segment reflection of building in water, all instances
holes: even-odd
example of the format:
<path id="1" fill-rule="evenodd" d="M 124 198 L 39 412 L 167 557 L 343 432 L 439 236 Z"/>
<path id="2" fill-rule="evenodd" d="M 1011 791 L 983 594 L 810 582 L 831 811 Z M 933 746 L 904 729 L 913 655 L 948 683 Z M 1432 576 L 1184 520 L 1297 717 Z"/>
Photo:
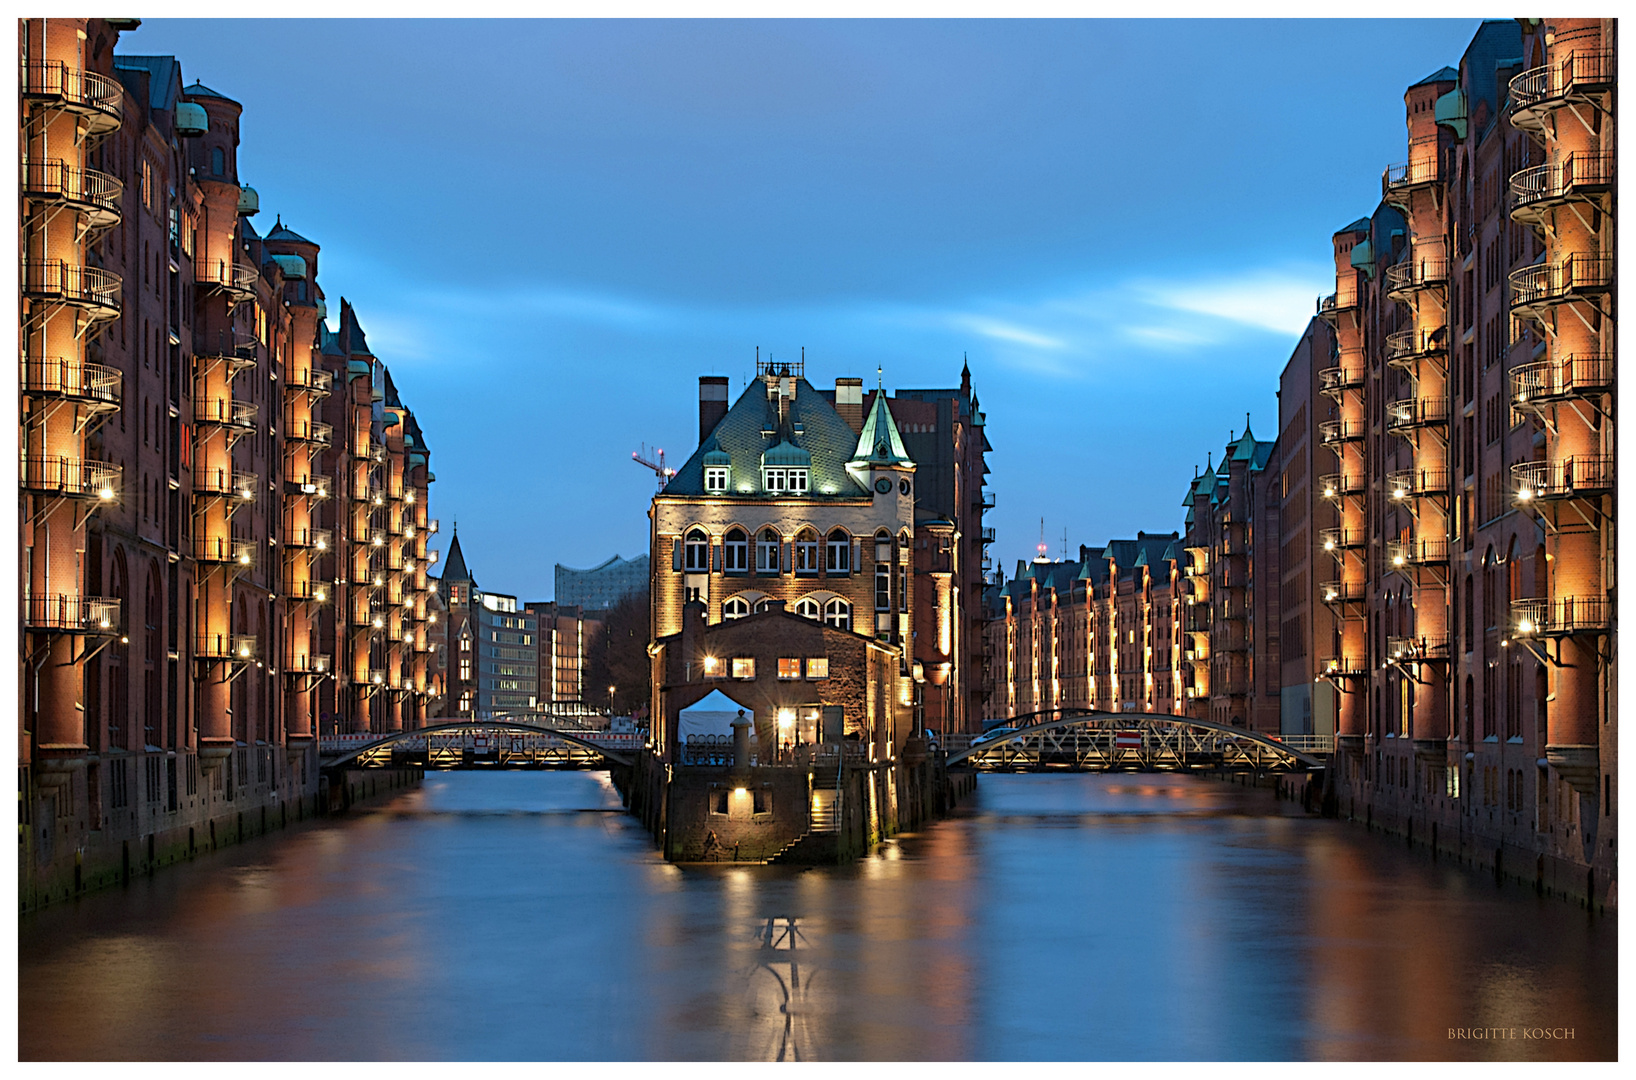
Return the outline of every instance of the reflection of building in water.
<path id="1" fill-rule="evenodd" d="M 769 917 L 756 933 L 760 949 L 757 966 L 751 974 L 748 1008 L 765 1032 L 767 1043 L 762 1059 L 778 1061 L 811 1060 L 812 1033 L 807 1030 L 807 1001 L 814 970 L 809 962 L 803 969 L 803 962 L 811 944 L 795 916 Z"/>

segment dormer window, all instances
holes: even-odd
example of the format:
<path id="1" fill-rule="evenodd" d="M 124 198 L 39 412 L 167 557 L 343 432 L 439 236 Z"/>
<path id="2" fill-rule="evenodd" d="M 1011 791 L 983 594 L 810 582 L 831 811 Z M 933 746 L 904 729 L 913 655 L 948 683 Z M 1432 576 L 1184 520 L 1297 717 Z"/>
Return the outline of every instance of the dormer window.
<path id="1" fill-rule="evenodd" d="M 730 466 L 710 466 L 705 469 L 704 478 L 705 489 L 707 493 L 715 494 L 724 493 L 729 489 L 730 481 Z"/>
<path id="2" fill-rule="evenodd" d="M 808 488 L 808 469 L 799 467 L 763 467 L 763 489 L 770 493 L 806 494 Z"/>

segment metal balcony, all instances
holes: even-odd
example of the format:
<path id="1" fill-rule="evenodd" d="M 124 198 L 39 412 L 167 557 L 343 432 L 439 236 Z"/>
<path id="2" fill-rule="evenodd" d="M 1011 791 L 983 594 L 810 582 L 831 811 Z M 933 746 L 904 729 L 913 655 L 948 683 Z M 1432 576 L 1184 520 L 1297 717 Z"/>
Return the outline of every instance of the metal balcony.
<path id="1" fill-rule="evenodd" d="M 118 408 L 121 400 L 122 373 L 114 368 L 63 357 L 30 356 L 23 360 L 22 387 L 25 394 L 37 397 L 49 397 L 72 401 L 98 409 Z"/>
<path id="2" fill-rule="evenodd" d="M 241 265 L 219 258 L 213 263 L 202 261 L 195 263 L 195 283 L 200 286 L 225 293 L 236 302 L 246 301 L 254 298 L 254 287 L 259 278 L 259 273 L 255 268 Z"/>
<path id="3" fill-rule="evenodd" d="M 196 334 L 193 340 L 195 355 L 208 363 L 217 358 L 226 360 L 232 373 L 255 367 L 258 342 L 253 335 L 225 329 L 214 334 Z"/>
<path id="4" fill-rule="evenodd" d="M 23 597 L 23 618 L 25 631 L 85 635 L 112 635 L 118 632 L 121 618 L 121 600 L 110 598 L 64 594 L 30 594 Z"/>
<path id="5" fill-rule="evenodd" d="M 1319 371 L 1319 391 L 1332 397 L 1337 397 L 1346 390 L 1355 389 L 1363 386 L 1367 378 L 1367 369 L 1360 365 L 1355 367 L 1337 366 L 1325 368 Z"/>
<path id="6" fill-rule="evenodd" d="M 218 633 L 207 633 L 196 636 L 195 645 L 195 658 L 207 660 L 226 660 L 247 662 L 256 658 L 258 651 L 258 645 L 256 637 L 252 635 L 238 635 Z"/>
<path id="7" fill-rule="evenodd" d="M 118 223 L 123 185 L 115 177 L 97 170 L 72 166 L 59 159 L 41 161 L 26 161 L 22 164 L 21 195 L 35 201 L 60 203 L 73 209 L 81 215 L 87 228 L 94 231 L 106 228 Z"/>
<path id="8" fill-rule="evenodd" d="M 330 589 L 328 583 L 321 579 L 287 580 L 283 584 L 283 594 L 292 600 L 307 602 L 323 603 L 327 601 Z"/>
<path id="9" fill-rule="evenodd" d="M 1386 292 L 1391 299 L 1403 301 L 1416 292 L 1424 289 L 1446 287 L 1448 280 L 1448 261 L 1441 258 L 1416 258 L 1412 257 L 1408 260 L 1386 268 L 1385 275 Z"/>
<path id="10" fill-rule="evenodd" d="M 1612 606 L 1606 596 L 1566 596 L 1547 599 L 1519 599 L 1511 603 L 1514 633 L 1518 637 L 1558 637 L 1586 633 L 1599 633 L 1611 629 Z"/>
<path id="11" fill-rule="evenodd" d="M 1557 461 L 1529 461 L 1514 463 L 1511 468 L 1516 503 L 1520 505 L 1535 502 L 1599 496 L 1610 493 L 1615 489 L 1615 459 L 1611 457 L 1591 456 L 1571 456 Z"/>
<path id="12" fill-rule="evenodd" d="M 1612 88 L 1616 72 L 1616 63 L 1613 51 L 1589 50 L 1572 52 L 1555 63 L 1527 70 L 1512 79 L 1508 88 L 1512 123 L 1517 128 L 1545 132 L 1550 111 L 1574 97 L 1603 92 Z"/>
<path id="13" fill-rule="evenodd" d="M 290 531 L 284 542 L 286 547 L 324 551 L 329 549 L 332 538 L 331 530 L 312 528 L 299 528 Z"/>
<path id="14" fill-rule="evenodd" d="M 257 546 L 254 542 L 225 538 L 196 537 L 194 547 L 194 556 L 197 562 L 210 564 L 231 565 L 244 569 L 252 567 Z"/>
<path id="15" fill-rule="evenodd" d="M 64 61 L 41 60 L 21 63 L 20 92 L 25 99 L 73 112 L 84 119 L 87 134 L 101 135 L 118 129 L 122 121 L 124 94 L 119 82 L 103 75 L 78 68 L 69 68 Z"/>
<path id="16" fill-rule="evenodd" d="M 1598 354 L 1587 355 L 1571 355 L 1555 360 L 1524 365 L 1511 372 L 1511 397 L 1513 406 L 1520 408 L 1535 408 L 1542 405 L 1612 393 L 1615 379 L 1614 357 Z"/>
<path id="17" fill-rule="evenodd" d="M 1382 191 L 1383 201 L 1396 206 L 1393 196 L 1401 198 L 1414 189 L 1437 184 L 1442 179 L 1441 158 L 1436 154 L 1434 142 L 1430 154 L 1421 158 L 1388 166 L 1382 172 Z"/>
<path id="18" fill-rule="evenodd" d="M 1327 528 L 1320 531 L 1320 545 L 1323 550 L 1339 557 L 1344 551 L 1365 549 L 1368 545 L 1368 533 L 1361 529 Z"/>
<path id="19" fill-rule="evenodd" d="M 1388 364 L 1401 368 L 1412 369 L 1421 359 L 1445 355 L 1447 351 L 1447 327 L 1440 327 L 1429 331 L 1403 330 L 1388 335 L 1385 340 L 1384 355 Z"/>
<path id="20" fill-rule="evenodd" d="M 1386 560 L 1389 568 L 1400 569 L 1406 566 L 1433 565 L 1447 563 L 1449 554 L 1447 539 L 1427 538 L 1414 538 L 1407 540 L 1386 542 Z"/>
<path id="21" fill-rule="evenodd" d="M 1366 677 L 1369 673 L 1369 668 L 1363 657 L 1343 656 L 1327 657 L 1319 662 L 1319 669 L 1322 676 L 1334 678 L 1341 677 Z"/>
<path id="22" fill-rule="evenodd" d="M 1343 496 L 1360 494 L 1366 490 L 1366 479 L 1363 473 L 1345 473 L 1340 472 L 1319 475 L 1319 492 L 1322 497 L 1333 500 Z"/>
<path id="23" fill-rule="evenodd" d="M 317 398 L 331 394 L 333 383 L 333 373 L 319 368 L 309 368 L 305 371 L 296 373 L 288 379 L 286 385 L 290 390 L 313 394 Z"/>
<path id="24" fill-rule="evenodd" d="M 990 526 L 985 526 L 980 529 L 979 537 L 982 544 L 993 544 L 996 540 L 996 531 L 994 527 Z"/>
<path id="25" fill-rule="evenodd" d="M 1607 153 L 1570 154 L 1559 163 L 1549 163 L 1522 170 L 1512 176 L 1509 186 L 1509 213 L 1512 220 L 1532 224 L 1542 223 L 1546 211 L 1575 200 L 1590 201 L 1614 188 L 1615 155 Z"/>
<path id="26" fill-rule="evenodd" d="M 254 403 L 219 397 L 215 398 L 196 398 L 194 405 L 194 419 L 200 425 L 221 427 L 253 432 L 257 426 L 258 407 Z"/>
<path id="27" fill-rule="evenodd" d="M 309 420 L 287 421 L 285 435 L 287 441 L 306 443 L 327 447 L 332 443 L 333 430 L 330 424 Z"/>
<path id="28" fill-rule="evenodd" d="M 1320 596 L 1323 602 L 1332 604 L 1362 602 L 1365 598 L 1367 589 L 1364 581 L 1331 580 L 1321 583 L 1319 587 Z"/>
<path id="29" fill-rule="evenodd" d="M 1423 635 L 1407 637 L 1387 637 L 1387 654 L 1393 661 L 1446 660 L 1451 656 L 1451 638 L 1446 634 L 1440 635 Z"/>
<path id="30" fill-rule="evenodd" d="M 196 495 L 230 497 L 242 502 L 253 501 L 259 481 L 257 474 L 250 472 L 231 470 L 223 468 L 196 467 L 193 471 L 193 490 Z"/>
<path id="31" fill-rule="evenodd" d="M 1391 501 L 1400 501 L 1409 498 L 1448 495 L 1451 479 L 1448 468 L 1438 468 L 1395 470 L 1387 473 L 1386 494 Z"/>
<path id="32" fill-rule="evenodd" d="M 32 494 L 110 502 L 118 497 L 122 479 L 122 467 L 114 463 L 57 455 L 32 455 L 21 458 L 21 487 Z"/>
<path id="33" fill-rule="evenodd" d="M 1363 440 L 1367 433 L 1367 423 L 1362 420 L 1341 419 L 1320 422 L 1319 427 L 1321 442 L 1327 446 Z"/>
<path id="34" fill-rule="evenodd" d="M 995 505 L 995 494 L 992 490 L 984 489 L 980 493 L 979 498 L 973 502 L 973 509 L 983 512 L 994 509 Z"/>
<path id="35" fill-rule="evenodd" d="M 1386 412 L 1386 426 L 1388 431 L 1400 434 L 1407 431 L 1436 426 L 1446 426 L 1449 419 L 1449 403 L 1447 398 L 1414 398 L 1399 400 L 1388 405 Z"/>
<path id="36" fill-rule="evenodd" d="M 285 494 L 297 497 L 307 497 L 317 501 L 328 499 L 331 494 L 331 479 L 326 476 L 314 476 L 310 475 L 285 479 Z"/>
<path id="37" fill-rule="evenodd" d="M 1588 301 L 1611 290 L 1614 277 L 1614 259 L 1599 255 L 1575 254 L 1558 264 L 1542 264 L 1519 269 L 1510 273 L 1511 307 L 1514 314 L 1539 318 L 1550 308 L 1564 303 Z"/>
<path id="38" fill-rule="evenodd" d="M 118 275 L 100 268 L 67 263 L 62 260 L 32 260 L 22 263 L 21 288 L 24 299 L 38 302 L 67 304 L 78 308 L 88 320 L 97 321 L 117 318 L 121 310 L 122 283 Z"/>

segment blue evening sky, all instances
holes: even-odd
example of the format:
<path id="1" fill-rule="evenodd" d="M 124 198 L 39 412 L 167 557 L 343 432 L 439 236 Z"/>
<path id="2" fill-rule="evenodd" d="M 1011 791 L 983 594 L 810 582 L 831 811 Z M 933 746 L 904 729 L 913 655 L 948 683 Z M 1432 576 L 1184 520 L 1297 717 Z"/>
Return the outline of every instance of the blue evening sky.
<path id="1" fill-rule="evenodd" d="M 1042 518 L 1051 550 L 1180 526 L 1187 482 L 1249 414 L 1258 438 L 1276 435 L 1276 379 L 1320 294 L 1333 291 L 1329 235 L 1377 206 L 1381 168 L 1406 156 L 1402 93 L 1408 85 L 1461 56 L 1477 21 L 223 21 L 152 19 L 122 38 L 121 52 L 177 54 L 185 74 L 244 103 L 239 174 L 260 193 L 262 232 L 275 216 L 321 245 L 320 276 L 334 317 L 347 297 L 430 442 L 443 549 L 453 520 L 481 585 L 536 600 L 551 597 L 553 563 L 582 567 L 644 552 L 653 476 L 630 460 L 641 444 L 664 447 L 675 466 L 697 443 L 697 376 L 727 374 L 738 397 L 756 352 L 793 358 L 804 345 L 813 384 L 883 371 L 887 387 L 956 386 L 963 353 L 989 421 L 997 566 L 1033 556 Z"/>

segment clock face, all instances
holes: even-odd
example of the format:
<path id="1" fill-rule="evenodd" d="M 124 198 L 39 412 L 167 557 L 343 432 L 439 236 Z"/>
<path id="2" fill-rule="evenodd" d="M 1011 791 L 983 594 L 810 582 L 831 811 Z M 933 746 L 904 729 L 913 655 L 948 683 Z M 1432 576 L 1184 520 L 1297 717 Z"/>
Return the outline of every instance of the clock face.
<path id="1" fill-rule="evenodd" d="M 883 477 L 876 481 L 875 486 L 876 491 L 882 494 L 889 493 L 892 485 L 890 479 Z"/>
<path id="2" fill-rule="evenodd" d="M 899 489 L 901 494 L 907 496 L 910 492 L 910 483 L 906 478 L 899 481 Z"/>

